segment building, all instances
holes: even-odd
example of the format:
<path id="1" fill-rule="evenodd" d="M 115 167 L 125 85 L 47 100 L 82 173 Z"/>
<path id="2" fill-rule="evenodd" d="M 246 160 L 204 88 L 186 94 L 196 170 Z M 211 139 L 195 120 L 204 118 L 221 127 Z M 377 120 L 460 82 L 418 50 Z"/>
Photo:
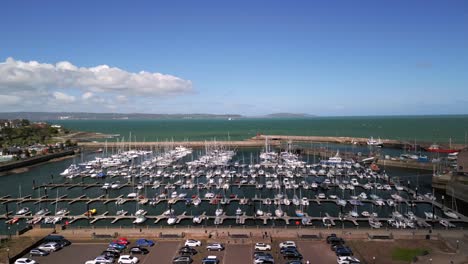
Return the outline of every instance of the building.
<path id="1" fill-rule="evenodd" d="M 457 170 L 459 174 L 463 174 L 468 175 L 468 148 L 461 150 L 458 155 L 457 164 Z"/>

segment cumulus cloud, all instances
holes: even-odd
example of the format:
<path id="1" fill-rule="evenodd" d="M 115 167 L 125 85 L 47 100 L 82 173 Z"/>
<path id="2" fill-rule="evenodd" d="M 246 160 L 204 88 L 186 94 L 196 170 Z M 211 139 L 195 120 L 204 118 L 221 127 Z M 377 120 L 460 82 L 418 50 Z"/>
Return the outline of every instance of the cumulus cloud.
<path id="1" fill-rule="evenodd" d="M 59 102 L 79 104 L 104 103 L 111 104 L 115 102 L 122 104 L 127 103 L 129 97 L 155 98 L 163 96 L 180 95 L 192 92 L 192 82 L 172 75 L 143 71 L 135 73 L 126 71 L 122 69 L 105 65 L 100 65 L 93 67 L 77 67 L 70 62 L 64 61 L 52 64 L 33 61 L 25 62 L 8 57 L 4 62 L 0 62 L 0 100 L 5 104 L 13 104 L 21 102 L 31 102 L 37 105 Z M 56 101 L 51 103 L 50 98 Z M 0 107 L 0 110 L 7 110 Z"/>
<path id="2" fill-rule="evenodd" d="M 57 92 L 53 92 L 53 96 L 57 101 L 65 103 L 71 103 L 75 101 L 76 100 L 75 96 L 68 95 L 64 93 L 56 91 Z"/>

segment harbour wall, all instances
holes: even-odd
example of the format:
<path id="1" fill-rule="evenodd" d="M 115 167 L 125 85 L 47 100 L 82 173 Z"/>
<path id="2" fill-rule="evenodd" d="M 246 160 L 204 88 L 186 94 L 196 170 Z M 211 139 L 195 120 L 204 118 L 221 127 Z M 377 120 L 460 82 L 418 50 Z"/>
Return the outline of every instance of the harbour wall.
<path id="1" fill-rule="evenodd" d="M 20 168 L 23 167 L 29 166 L 48 161 L 53 159 L 71 155 L 74 155 L 76 149 L 69 149 L 67 150 L 61 151 L 59 152 L 42 155 L 14 162 L 9 162 L 5 164 L 1 164 L 0 167 L 0 172 L 2 172 Z"/>

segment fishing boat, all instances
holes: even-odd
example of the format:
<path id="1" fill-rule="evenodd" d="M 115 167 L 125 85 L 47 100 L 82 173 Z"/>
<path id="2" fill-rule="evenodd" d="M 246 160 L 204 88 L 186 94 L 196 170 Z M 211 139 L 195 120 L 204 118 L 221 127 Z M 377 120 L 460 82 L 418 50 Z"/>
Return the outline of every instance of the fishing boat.
<path id="1" fill-rule="evenodd" d="M 428 152 L 439 153 L 455 153 L 459 151 L 459 150 L 451 148 L 452 147 L 444 148 L 437 144 L 432 144 L 428 148 L 424 149 Z"/>

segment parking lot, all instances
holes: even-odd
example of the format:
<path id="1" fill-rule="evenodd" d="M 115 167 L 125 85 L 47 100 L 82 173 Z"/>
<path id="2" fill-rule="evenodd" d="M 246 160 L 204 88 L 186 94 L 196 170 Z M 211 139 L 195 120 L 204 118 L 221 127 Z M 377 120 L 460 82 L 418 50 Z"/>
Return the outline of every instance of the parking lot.
<path id="1" fill-rule="evenodd" d="M 107 247 L 107 243 L 73 243 L 73 244 L 49 255 L 44 257 L 31 257 L 35 260 L 42 264 L 83 263 L 96 257 Z M 243 264 L 252 263 L 252 257 L 254 250 L 253 244 L 228 244 L 224 243 L 226 249 L 222 251 L 207 251 L 205 247 L 207 241 L 203 241 L 202 247 L 197 247 L 198 254 L 193 257 L 194 263 L 200 263 L 203 258 L 209 255 L 217 255 L 221 264 Z M 137 255 L 141 264 L 159 263 L 170 264 L 173 258 L 178 255 L 178 249 L 184 245 L 184 241 L 158 241 L 155 246 L 149 248 L 150 253 L 146 255 Z M 336 263 L 336 257 L 327 244 L 323 241 L 297 241 L 299 251 L 304 255 L 304 264 L 307 259 L 312 263 Z M 278 252 L 277 242 L 272 245 L 273 249 L 272 253 L 275 257 L 275 263 L 285 263 Z"/>

